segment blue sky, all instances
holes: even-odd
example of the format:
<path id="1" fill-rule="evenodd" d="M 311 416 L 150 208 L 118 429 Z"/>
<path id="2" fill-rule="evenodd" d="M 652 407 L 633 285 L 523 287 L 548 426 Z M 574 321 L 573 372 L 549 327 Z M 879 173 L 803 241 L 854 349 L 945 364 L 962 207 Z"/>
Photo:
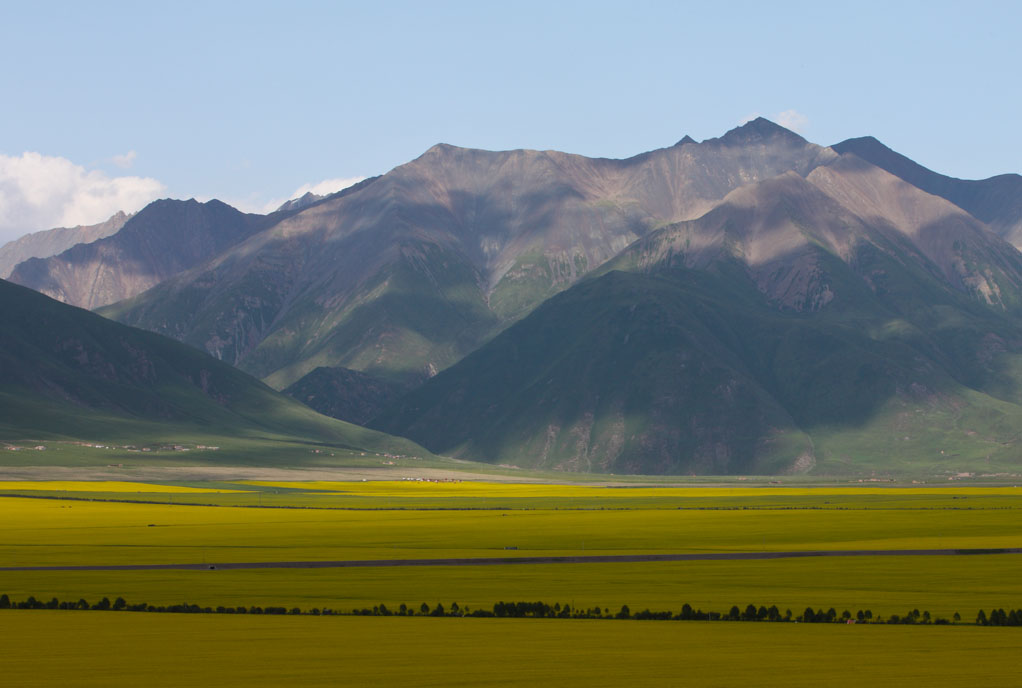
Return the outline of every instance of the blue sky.
<path id="1" fill-rule="evenodd" d="M 852 136 L 871 135 L 934 170 L 969 179 L 1022 170 L 1022 95 L 1019 88 L 1021 4 L 1009 2 L 764 3 L 602 2 L 336 2 L 14 3 L 2 0 L 0 93 L 0 241 L 50 226 L 102 220 L 117 206 L 140 206 L 153 196 L 220 198 L 253 211 L 327 180 L 343 180 L 383 173 L 442 141 L 467 147 L 556 149 L 593 156 L 624 157 L 673 143 L 688 133 L 698 140 L 718 135 L 756 114 L 792 125 L 813 142 L 831 144 Z"/>

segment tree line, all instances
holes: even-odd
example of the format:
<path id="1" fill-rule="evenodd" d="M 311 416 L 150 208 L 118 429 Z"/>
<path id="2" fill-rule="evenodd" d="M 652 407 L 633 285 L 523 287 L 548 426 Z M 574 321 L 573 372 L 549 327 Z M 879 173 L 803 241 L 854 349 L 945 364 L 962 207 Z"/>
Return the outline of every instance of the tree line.
<path id="1" fill-rule="evenodd" d="M 769 607 L 750 604 L 743 609 L 736 605 L 726 612 L 703 611 L 685 603 L 678 612 L 642 610 L 634 613 L 625 604 L 616 612 L 598 606 L 587 608 L 557 603 L 553 605 L 538 601 L 497 602 L 491 609 L 471 609 L 455 602 L 446 608 L 441 602 L 432 607 L 424 602 L 416 608 L 403 603 L 392 609 L 383 604 L 346 611 L 317 607 L 305 610 L 298 607 L 270 606 L 203 606 L 185 603 L 171 605 L 131 604 L 121 596 L 112 601 L 107 596 L 92 605 L 83 598 L 76 601 L 60 601 L 55 597 L 45 602 L 32 596 L 22 601 L 12 601 L 6 593 L 0 596 L 0 609 L 40 609 L 221 614 L 410 616 L 496 618 L 601 619 L 815 623 L 844 623 L 944 625 L 961 623 L 962 617 L 956 612 L 951 619 L 932 616 L 929 611 L 912 610 L 903 615 L 893 614 L 886 618 L 873 614 L 871 610 L 845 611 L 839 614 L 833 606 L 827 610 L 808 607 L 798 615 L 787 609 L 782 613 L 776 605 Z M 981 609 L 976 615 L 974 624 L 982 626 L 1022 626 L 1022 609 L 993 609 L 988 613 Z"/>

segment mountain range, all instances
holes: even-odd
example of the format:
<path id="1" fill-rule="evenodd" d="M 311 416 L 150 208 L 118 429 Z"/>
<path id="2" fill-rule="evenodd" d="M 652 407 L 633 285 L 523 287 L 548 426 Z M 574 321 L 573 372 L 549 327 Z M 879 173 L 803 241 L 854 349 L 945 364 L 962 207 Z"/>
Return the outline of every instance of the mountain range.
<path id="1" fill-rule="evenodd" d="M 1016 465 L 1017 424 L 1022 420 L 1022 254 L 1011 244 L 1022 236 L 1022 178 L 1012 174 L 979 181 L 953 179 L 927 170 L 867 137 L 824 148 L 762 118 L 713 139 L 691 140 L 622 160 L 597 159 L 551 151 L 481 151 L 439 144 L 413 161 L 325 198 L 306 198 L 267 216 L 246 215 L 219 203 L 159 201 L 133 217 L 114 235 L 16 266 L 11 279 L 133 326 L 169 335 L 228 362 L 326 413 L 420 442 L 430 450 L 471 459 L 566 470 L 651 473 L 858 473 L 876 470 L 995 470 Z"/>
<path id="2" fill-rule="evenodd" d="M 843 156 L 805 177 L 792 172 L 738 189 L 705 216 L 652 231 L 602 267 L 591 278 L 547 302 L 472 355 L 401 399 L 373 422 L 373 427 L 414 438 L 435 451 L 511 463 L 530 457 L 532 466 L 623 473 L 778 473 L 810 470 L 841 473 L 911 464 L 952 466 L 979 461 L 1012 462 L 1022 399 L 1011 371 L 1019 363 L 1022 255 L 961 210 L 855 158 Z"/>
<path id="3" fill-rule="evenodd" d="M 162 283 L 154 290 L 102 311 L 122 322 L 157 331 L 198 346 L 281 389 L 320 366 L 342 366 L 405 385 L 416 384 L 456 362 L 550 296 L 571 285 L 656 226 L 700 216 L 738 186 L 796 169 L 803 174 L 835 154 L 764 120 L 700 145 L 686 138 L 674 146 L 624 160 L 593 159 L 551 151 L 490 152 L 437 145 L 413 161 L 296 214 L 203 265 Z"/>

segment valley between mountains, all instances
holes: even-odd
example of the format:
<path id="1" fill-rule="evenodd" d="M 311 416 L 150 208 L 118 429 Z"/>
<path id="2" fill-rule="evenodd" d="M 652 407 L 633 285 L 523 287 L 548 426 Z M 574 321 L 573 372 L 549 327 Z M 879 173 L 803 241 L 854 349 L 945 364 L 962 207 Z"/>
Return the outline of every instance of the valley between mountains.
<path id="1" fill-rule="evenodd" d="M 715 139 L 691 140 L 621 160 L 597 159 L 553 151 L 481 151 L 440 144 L 405 165 L 327 197 L 305 196 L 268 215 L 244 214 L 220 202 L 162 200 L 69 241 L 67 231 L 0 249 L 14 264 L 1 292 L 7 316 L 0 387 L 3 438 L 122 439 L 167 423 L 303 445 L 437 460 L 435 455 L 535 469 L 597 473 L 724 475 L 937 475 L 1018 473 L 1022 401 L 1022 176 L 1008 175 L 970 182 L 931 172 L 868 137 L 820 147 L 765 119 L 756 119 Z"/>

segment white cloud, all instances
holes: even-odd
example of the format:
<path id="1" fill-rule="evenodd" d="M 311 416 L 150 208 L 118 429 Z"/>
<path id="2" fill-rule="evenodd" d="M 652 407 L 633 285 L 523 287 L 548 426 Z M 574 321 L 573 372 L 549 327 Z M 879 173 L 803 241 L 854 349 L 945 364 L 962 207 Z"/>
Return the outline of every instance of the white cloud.
<path id="1" fill-rule="evenodd" d="M 0 155 L 0 244 L 30 232 L 59 227 L 102 222 L 118 211 L 136 212 L 164 192 L 165 186 L 156 179 L 130 176 L 110 177 L 100 170 L 88 170 L 65 158 L 26 152 L 19 156 Z"/>
<path id="2" fill-rule="evenodd" d="M 115 165 L 123 169 L 131 168 L 137 156 L 136 151 L 132 150 L 120 155 L 116 155 L 111 158 L 111 162 Z"/>
<path id="3" fill-rule="evenodd" d="M 792 109 L 778 113 L 775 117 L 777 124 L 797 133 L 804 134 L 809 126 L 809 120 L 807 116 Z"/>
<path id="4" fill-rule="evenodd" d="M 313 183 L 308 183 L 300 187 L 292 193 L 289 199 L 299 198 L 309 192 L 314 194 L 323 196 L 331 194 L 353 185 L 365 179 L 365 177 L 353 177 L 349 178 L 342 178 L 328 179 Z"/>

